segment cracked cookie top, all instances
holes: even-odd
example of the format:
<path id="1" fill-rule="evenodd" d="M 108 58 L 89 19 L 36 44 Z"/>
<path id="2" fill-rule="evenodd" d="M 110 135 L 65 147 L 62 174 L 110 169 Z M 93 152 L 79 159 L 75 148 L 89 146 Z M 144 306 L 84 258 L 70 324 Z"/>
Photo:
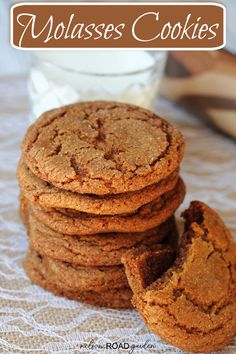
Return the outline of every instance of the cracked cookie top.
<path id="1" fill-rule="evenodd" d="M 60 188 L 82 193 L 88 193 L 101 195 L 115 193 L 120 193 L 138 190 L 159 181 L 168 176 L 179 166 L 183 156 L 184 143 L 182 135 L 173 126 L 150 111 L 128 104 L 101 102 L 89 102 L 67 106 L 44 113 L 27 131 L 23 144 L 23 153 L 25 161 L 33 173 L 42 179 Z"/>

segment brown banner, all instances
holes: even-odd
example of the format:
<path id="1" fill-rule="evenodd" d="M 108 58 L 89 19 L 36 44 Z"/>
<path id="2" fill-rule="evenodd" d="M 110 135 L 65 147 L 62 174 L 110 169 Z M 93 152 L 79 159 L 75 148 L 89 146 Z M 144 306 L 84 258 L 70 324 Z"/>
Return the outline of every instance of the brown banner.
<path id="1" fill-rule="evenodd" d="M 129 48 L 198 49 L 217 49 L 224 46 L 225 28 L 225 9 L 221 4 L 186 3 L 179 4 L 167 3 L 151 3 L 147 4 L 141 3 L 130 4 L 94 3 L 47 3 L 21 3 L 13 6 L 11 10 L 11 44 L 18 48 Z"/>

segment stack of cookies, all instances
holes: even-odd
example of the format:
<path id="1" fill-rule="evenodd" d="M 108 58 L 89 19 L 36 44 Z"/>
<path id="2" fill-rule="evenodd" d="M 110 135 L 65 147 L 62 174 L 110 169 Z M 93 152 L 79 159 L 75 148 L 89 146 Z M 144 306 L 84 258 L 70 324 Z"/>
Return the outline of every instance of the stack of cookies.
<path id="1" fill-rule="evenodd" d="M 174 214 L 184 197 L 185 193 L 184 183 L 179 176 L 179 166 L 183 156 L 184 142 L 181 134 L 171 125 L 151 112 L 132 105 L 107 102 L 89 102 L 67 106 L 44 113 L 27 131 L 22 148 L 22 155 L 18 168 L 18 177 L 21 190 L 21 215 L 28 233 L 30 246 L 24 264 L 27 273 L 33 282 L 59 295 L 96 305 L 117 308 L 129 308 L 132 294 L 127 281 L 121 259 L 124 253 L 131 248 L 140 247 L 158 248 L 164 245 L 177 245 L 177 235 Z"/>

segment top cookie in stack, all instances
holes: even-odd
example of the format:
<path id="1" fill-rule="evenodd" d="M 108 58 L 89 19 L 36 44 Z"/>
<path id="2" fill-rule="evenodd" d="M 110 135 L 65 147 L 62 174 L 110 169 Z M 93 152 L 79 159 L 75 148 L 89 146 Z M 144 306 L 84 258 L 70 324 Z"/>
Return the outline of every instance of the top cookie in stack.
<path id="1" fill-rule="evenodd" d="M 171 125 L 151 112 L 137 107 L 125 104 L 116 104 L 100 102 L 93 102 L 73 105 L 45 113 L 28 131 L 23 143 L 23 158 L 30 169 L 35 175 L 57 187 L 79 193 L 86 193 L 98 195 L 122 193 L 136 191 L 158 182 L 170 176 L 170 174 L 177 170 L 183 155 L 183 139 L 181 134 Z"/>
<path id="2" fill-rule="evenodd" d="M 28 130 L 23 143 L 23 153 L 18 169 L 18 176 L 21 189 L 27 205 L 27 214 L 31 223 L 39 222 L 57 234 L 57 241 L 63 235 L 79 237 L 97 234 L 97 241 L 101 233 L 109 238 L 111 233 L 129 234 L 128 238 L 140 237 L 140 233 L 144 233 L 140 239 L 144 240 L 146 236 L 155 234 L 159 243 L 158 232 L 163 225 L 173 225 L 173 214 L 183 200 L 185 192 L 184 184 L 179 176 L 179 165 L 183 157 L 184 143 L 182 135 L 173 126 L 150 111 L 131 105 L 107 102 L 89 102 L 67 106 L 44 113 Z M 62 259 L 61 252 L 56 251 L 49 254 L 58 260 L 68 262 L 68 259 Z M 40 255 L 48 256 L 46 248 L 41 250 Z M 30 274 L 30 264 L 37 264 L 32 259 L 28 264 L 27 269 Z M 34 228 L 28 225 L 29 235 L 33 233 Z M 119 234 L 116 234 L 116 243 L 119 243 Z M 170 228 L 166 227 L 166 233 L 170 235 Z M 123 286 L 128 287 L 124 281 Z"/>

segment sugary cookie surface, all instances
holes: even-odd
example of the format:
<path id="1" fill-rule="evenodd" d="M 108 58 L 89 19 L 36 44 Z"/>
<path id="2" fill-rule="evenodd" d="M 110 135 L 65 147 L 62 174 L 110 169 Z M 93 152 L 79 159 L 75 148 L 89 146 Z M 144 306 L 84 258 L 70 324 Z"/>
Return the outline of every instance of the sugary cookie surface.
<path id="1" fill-rule="evenodd" d="M 132 105 L 101 102 L 89 102 L 64 107 L 47 112 L 30 127 L 23 142 L 23 152 L 24 160 L 34 174 L 56 186 L 81 193 L 107 194 L 112 193 L 119 193 L 138 190 L 150 184 L 158 182 L 172 173 L 178 166 L 182 158 L 184 144 L 182 135 L 168 123 L 151 112 Z"/>

